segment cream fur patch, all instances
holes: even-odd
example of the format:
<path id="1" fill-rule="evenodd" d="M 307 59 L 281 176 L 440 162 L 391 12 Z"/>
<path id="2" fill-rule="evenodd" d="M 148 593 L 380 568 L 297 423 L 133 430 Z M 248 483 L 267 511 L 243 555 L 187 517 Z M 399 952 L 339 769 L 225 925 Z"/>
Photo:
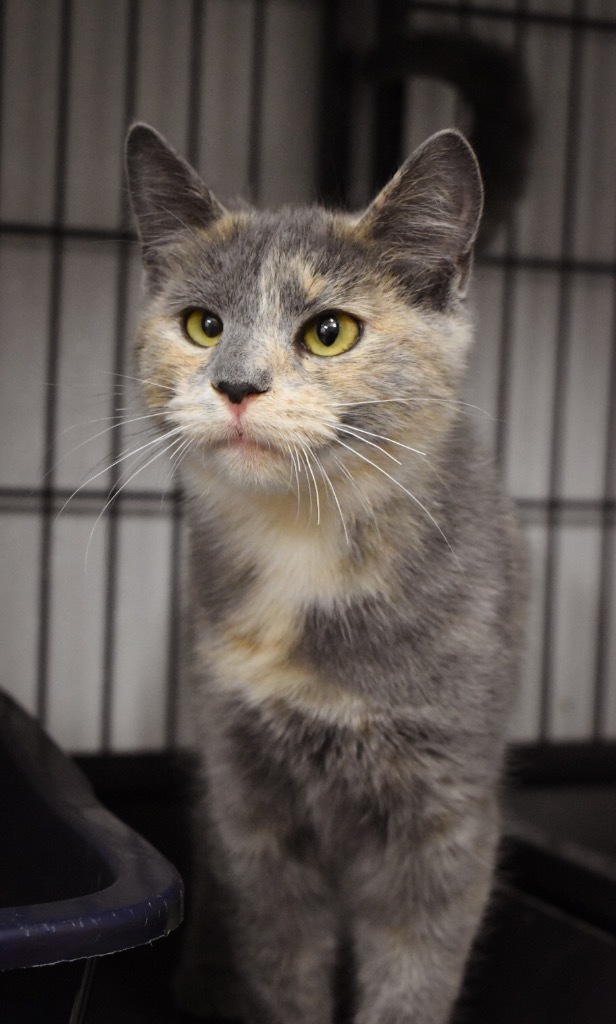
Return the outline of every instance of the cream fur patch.
<path id="1" fill-rule="evenodd" d="M 363 568 L 351 569 L 345 538 L 336 520 L 318 526 L 281 520 L 280 515 L 272 522 L 266 514 L 259 515 L 257 504 L 247 515 L 238 509 L 230 515 L 234 522 L 227 524 L 243 557 L 256 566 L 256 577 L 239 606 L 203 640 L 198 653 L 208 667 L 208 676 L 221 691 L 240 693 L 250 703 L 282 698 L 292 706 L 329 721 L 356 725 L 366 720 L 369 709 L 365 700 L 336 688 L 329 680 L 294 659 L 292 654 L 302 627 L 303 612 L 310 606 L 332 607 L 352 597 L 374 593 L 379 577 Z"/>

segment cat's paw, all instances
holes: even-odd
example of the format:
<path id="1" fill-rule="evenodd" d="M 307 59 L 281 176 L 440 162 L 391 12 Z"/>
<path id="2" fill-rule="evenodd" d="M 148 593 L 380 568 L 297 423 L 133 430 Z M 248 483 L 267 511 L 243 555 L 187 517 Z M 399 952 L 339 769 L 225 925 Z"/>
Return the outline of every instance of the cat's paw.
<path id="1" fill-rule="evenodd" d="M 211 969 L 200 964 L 187 964 L 181 966 L 174 979 L 173 992 L 176 1003 L 183 1012 L 198 1018 L 214 1021 L 227 1021 L 240 1024 L 242 1017 L 242 1009 L 235 980 L 228 972 L 218 969 L 214 975 Z"/>

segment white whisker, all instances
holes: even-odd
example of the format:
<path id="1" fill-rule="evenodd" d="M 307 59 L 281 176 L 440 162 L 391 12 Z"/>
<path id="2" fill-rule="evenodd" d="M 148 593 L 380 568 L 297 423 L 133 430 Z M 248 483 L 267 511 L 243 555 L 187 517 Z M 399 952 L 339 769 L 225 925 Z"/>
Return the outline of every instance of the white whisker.
<path id="1" fill-rule="evenodd" d="M 468 409 L 487 417 L 492 421 L 496 418 L 486 410 L 476 405 L 460 400 L 426 395 L 414 394 L 409 396 L 400 396 L 395 398 L 379 399 L 374 399 L 346 402 L 333 402 L 332 406 L 338 408 L 346 408 L 376 404 L 406 403 L 413 402 L 419 405 L 430 402 L 459 407 L 463 409 Z"/>
<path id="2" fill-rule="evenodd" d="M 126 420 L 115 417 L 102 417 L 97 420 L 93 420 L 83 424 L 75 424 L 64 431 L 57 437 L 60 437 L 69 431 L 82 427 L 96 424 L 112 418 L 117 420 L 117 421 L 85 439 L 62 455 L 58 461 L 58 463 L 62 461 L 86 445 L 96 440 L 105 434 L 123 427 L 127 427 L 137 422 L 159 418 L 159 413 L 151 413 L 143 415 L 136 416 Z"/>
<path id="3" fill-rule="evenodd" d="M 291 481 L 295 476 L 295 486 L 297 502 L 296 517 L 296 522 L 299 517 L 301 501 L 301 497 L 299 473 L 297 457 L 297 453 L 289 443 L 287 446 L 292 464 Z"/>
<path id="4" fill-rule="evenodd" d="M 161 505 L 169 489 L 179 469 L 179 467 L 185 456 L 193 445 L 197 442 L 190 438 L 182 442 L 170 458 L 170 467 L 165 479 L 161 494 Z"/>
<path id="5" fill-rule="evenodd" d="M 336 429 L 372 447 L 381 452 L 392 461 L 401 466 L 402 462 L 381 446 L 356 433 L 355 429 L 346 426 L 338 425 Z"/>
<path id="6" fill-rule="evenodd" d="M 350 542 L 345 520 L 342 511 L 335 489 L 331 480 L 317 456 L 313 454 L 313 457 L 317 467 L 330 490 L 337 508 L 344 532 L 347 546 Z"/>
<path id="7" fill-rule="evenodd" d="M 351 434 L 358 440 L 366 440 L 366 443 L 370 443 L 360 435 L 366 434 L 382 439 L 407 450 L 425 459 L 432 472 L 445 488 L 449 491 L 449 486 L 442 476 L 437 470 L 427 454 L 412 447 L 385 436 L 373 433 L 354 426 L 353 428 L 346 428 L 346 432 Z M 331 424 L 338 429 L 344 429 L 335 424 Z M 399 460 L 395 460 L 399 465 L 403 465 Z M 376 444 L 375 447 L 380 448 Z M 384 454 L 389 454 L 385 451 Z"/>
<path id="8" fill-rule="evenodd" d="M 306 478 L 309 502 L 309 521 L 312 521 L 313 507 L 312 490 L 306 464 L 305 456 L 302 447 L 298 442 L 298 449 L 302 449 L 297 451 L 298 457 L 298 464 L 301 472 L 303 472 Z"/>
<path id="9" fill-rule="evenodd" d="M 154 418 L 156 414 L 149 414 L 145 416 L 135 417 L 126 421 L 120 421 L 117 416 L 106 416 L 70 425 L 56 435 L 53 442 L 47 449 L 47 454 L 54 450 L 61 438 L 75 430 L 111 420 L 115 421 L 104 429 L 85 439 L 55 459 L 53 464 L 40 478 L 41 483 L 45 482 L 58 468 L 63 462 L 84 446 L 111 431 L 121 426 L 133 423 L 140 419 Z"/>
<path id="10" fill-rule="evenodd" d="M 163 443 L 170 437 L 175 436 L 181 432 L 181 428 L 175 428 L 161 436 L 157 436 L 136 449 L 131 449 L 123 453 L 110 464 L 89 477 L 78 486 L 71 494 L 64 503 L 57 514 L 57 519 L 73 498 L 85 488 L 91 484 L 102 475 L 129 458 L 137 456 L 141 452 L 153 445 Z"/>
<path id="11" fill-rule="evenodd" d="M 173 392 L 175 392 L 175 388 L 161 383 L 157 380 L 155 381 L 126 374 L 109 371 L 103 371 L 113 376 L 123 379 L 159 388 Z"/>
<path id="12" fill-rule="evenodd" d="M 87 563 L 89 551 L 94 534 L 99 523 L 107 510 L 119 496 L 122 491 L 144 470 L 162 456 L 178 445 L 181 440 L 176 437 L 173 441 L 160 451 L 156 452 L 132 472 L 128 476 L 119 487 L 117 487 L 106 501 L 95 522 L 90 533 L 85 552 L 85 565 L 87 569 Z M 171 433 L 177 433 L 180 431 L 175 431 L 154 440 L 164 441 L 167 440 Z"/>
<path id="13" fill-rule="evenodd" d="M 346 465 L 335 455 L 332 453 L 331 457 L 341 471 L 345 476 L 357 494 L 360 500 L 373 521 L 377 534 L 380 539 L 380 529 L 377 517 L 368 496 L 356 481 Z"/>
<path id="14" fill-rule="evenodd" d="M 310 462 L 310 453 L 308 449 L 303 446 L 300 446 L 304 455 L 305 463 L 307 469 L 314 484 L 317 516 L 317 526 L 320 526 L 320 501 L 317 481 Z"/>
<path id="15" fill-rule="evenodd" d="M 450 551 L 458 566 L 462 570 L 459 560 L 442 529 L 432 514 L 420 500 L 398 480 L 377 464 L 338 438 L 338 443 L 345 448 L 350 451 L 363 461 L 372 466 L 397 486 L 415 502 L 432 523 L 437 530 Z"/>
<path id="16" fill-rule="evenodd" d="M 365 435 L 386 441 L 389 443 L 402 448 L 420 456 L 428 459 L 427 453 L 389 437 L 365 430 L 354 425 L 350 428 L 346 424 L 344 425 L 347 429 L 351 429 L 360 434 Z M 340 428 L 337 424 L 337 429 L 341 429 Z"/>
<path id="17" fill-rule="evenodd" d="M 416 400 L 416 396 L 410 396 L 406 397 L 402 397 L 383 399 L 375 399 L 345 402 L 332 402 L 332 407 L 340 408 L 344 408 L 368 405 L 375 404 L 404 403 Z"/>

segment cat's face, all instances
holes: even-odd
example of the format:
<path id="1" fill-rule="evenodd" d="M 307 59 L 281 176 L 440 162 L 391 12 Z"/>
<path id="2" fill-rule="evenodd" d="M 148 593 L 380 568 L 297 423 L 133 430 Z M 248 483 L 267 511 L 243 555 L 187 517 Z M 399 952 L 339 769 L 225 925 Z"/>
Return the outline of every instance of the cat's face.
<path id="1" fill-rule="evenodd" d="M 459 159 L 454 178 L 462 166 L 471 185 L 461 186 L 455 228 L 451 209 L 455 188 L 434 182 L 430 222 L 425 208 L 416 209 L 411 245 L 403 221 L 409 202 L 409 174 L 422 191 L 427 168 L 404 169 L 360 219 L 315 209 L 260 214 L 253 211 L 225 212 L 190 170 L 148 128 L 134 128 L 132 159 L 129 141 L 129 177 L 140 228 L 150 288 L 139 331 L 139 375 L 145 382 L 147 400 L 169 435 L 170 443 L 208 480 L 219 478 L 245 491 L 307 492 L 335 504 L 341 489 L 365 499 L 366 491 L 392 488 L 401 471 L 421 474 L 423 462 L 447 427 L 469 336 L 458 313 L 457 292 L 466 268 L 480 208 L 480 187 L 471 155 L 456 134 L 448 145 Z"/>

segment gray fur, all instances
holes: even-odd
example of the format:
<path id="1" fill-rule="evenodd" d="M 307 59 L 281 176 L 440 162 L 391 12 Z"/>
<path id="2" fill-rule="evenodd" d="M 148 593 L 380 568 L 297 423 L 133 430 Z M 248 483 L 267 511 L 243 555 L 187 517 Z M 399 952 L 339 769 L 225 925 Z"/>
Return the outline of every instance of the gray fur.
<path id="1" fill-rule="evenodd" d="M 459 990 L 466 960 L 488 899 L 499 833 L 498 789 L 519 651 L 521 576 L 510 510 L 459 406 L 448 404 L 447 417 L 430 419 L 432 395 L 421 388 L 432 372 L 412 330 L 397 340 L 399 358 L 373 366 L 369 404 L 336 408 L 336 398 L 357 361 L 316 360 L 303 349 L 300 326 L 322 309 L 344 309 L 346 299 L 380 288 L 420 314 L 419 329 L 435 343 L 435 379 L 445 395 L 459 386 L 463 361 L 455 345 L 463 333 L 460 306 L 481 209 L 481 186 L 474 156 L 460 135 L 445 132 L 423 145 L 360 220 L 341 222 L 321 209 L 246 215 L 215 237 L 207 232 L 226 214 L 192 172 L 150 129 L 139 125 L 128 138 L 129 178 L 148 271 L 151 308 L 174 324 L 186 308 L 203 306 L 221 316 L 227 333 L 189 378 L 190 392 L 211 403 L 216 380 L 267 382 L 268 395 L 252 397 L 256 404 L 285 398 L 284 416 L 308 414 L 301 403 L 330 401 L 333 426 L 305 441 L 311 457 L 349 491 L 350 513 L 342 528 L 323 482 L 323 531 L 340 537 L 340 581 L 333 594 L 310 581 L 310 559 L 306 563 L 306 597 L 290 620 L 284 670 L 305 689 L 253 693 L 220 676 L 225 643 L 259 660 L 259 643 L 277 650 L 268 633 L 268 553 L 240 525 L 244 509 L 261 508 L 258 484 L 195 483 L 209 453 L 197 453 L 187 483 L 192 531 L 191 596 L 195 642 L 194 675 L 203 791 L 196 810 L 197 877 L 185 953 L 176 988 L 183 1007 L 206 1016 L 241 1017 L 249 1024 L 328 1024 L 334 1017 L 336 963 L 342 944 L 352 949 L 354 1024 L 446 1024 Z M 408 438 L 415 427 L 425 432 L 428 455 L 407 455 L 396 463 L 396 478 L 371 505 L 355 495 L 339 465 L 358 430 L 369 437 Z M 320 280 L 318 299 L 294 269 L 298 261 Z M 147 361 L 153 340 L 146 303 L 141 351 Z M 297 590 L 296 568 L 280 563 L 282 585 Z M 166 216 L 171 191 L 179 185 L 170 222 Z"/>

